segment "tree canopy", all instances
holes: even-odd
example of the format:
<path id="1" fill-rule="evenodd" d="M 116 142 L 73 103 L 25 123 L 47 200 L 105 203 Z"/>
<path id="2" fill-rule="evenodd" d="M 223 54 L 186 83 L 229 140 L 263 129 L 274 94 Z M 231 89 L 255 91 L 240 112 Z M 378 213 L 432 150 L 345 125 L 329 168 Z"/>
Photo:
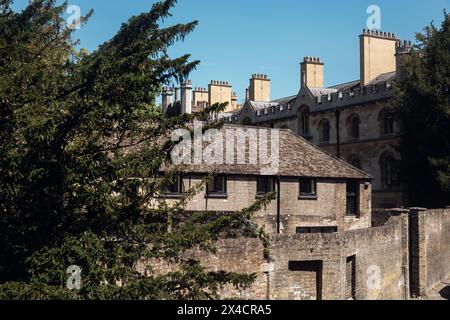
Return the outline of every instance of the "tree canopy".
<path id="1" fill-rule="evenodd" d="M 400 169 L 400 178 L 408 189 L 410 205 L 432 208 L 441 207 L 450 205 L 450 78 L 450 15 L 444 11 L 444 21 L 439 29 L 432 24 L 424 29 L 424 33 L 417 33 L 417 44 L 403 65 L 404 79 L 399 84 L 395 101 L 395 109 L 401 122 L 401 143 L 399 148 L 402 158 Z"/>
<path id="2" fill-rule="evenodd" d="M 208 177 L 173 205 L 157 197 L 174 179 L 177 168 L 172 168 L 160 176 L 159 169 L 164 165 L 170 165 L 170 152 L 174 145 L 166 138 L 173 130 L 187 127 L 193 119 L 207 121 L 210 113 L 222 110 L 225 105 L 214 105 L 196 114 L 166 118 L 157 110 L 155 102 L 163 87 L 175 79 L 184 80 L 199 62 L 191 60 L 189 55 L 172 58 L 166 53 L 169 47 L 185 38 L 197 25 L 197 21 L 163 27 L 161 22 L 169 17 L 176 0 L 166 0 L 155 4 L 149 11 L 133 17 L 121 27 L 115 36 L 92 53 L 77 49 L 78 43 L 62 18 L 68 3 L 57 5 L 55 0 L 33 0 L 20 13 L 11 8 L 12 0 L 0 0 L 0 235 L 0 299 L 180 299 L 216 298 L 219 287 L 228 283 L 242 288 L 254 281 L 254 275 L 209 271 L 184 255 L 188 250 L 197 248 L 214 253 L 214 242 L 218 239 L 243 235 L 262 236 L 263 232 L 248 222 L 252 214 L 270 201 L 269 196 L 236 214 L 223 215 L 211 212 L 186 213 L 184 208 L 188 200 L 202 188 Z M 67 267 L 78 265 L 82 271 L 82 286 L 80 290 L 70 290 L 66 287 Z M 152 259 L 161 259 L 174 264 L 178 267 L 166 274 L 152 273 Z M 90 13 L 80 20 L 84 24 L 91 17 Z M 135 268 L 141 262 L 143 271 Z M 208 123 L 217 126 L 221 123 Z"/>

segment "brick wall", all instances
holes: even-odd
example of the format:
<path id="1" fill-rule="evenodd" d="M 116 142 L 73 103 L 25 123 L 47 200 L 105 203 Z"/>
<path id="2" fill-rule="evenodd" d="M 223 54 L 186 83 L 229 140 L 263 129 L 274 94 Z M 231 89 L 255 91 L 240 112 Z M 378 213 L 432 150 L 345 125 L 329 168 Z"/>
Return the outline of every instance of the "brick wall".
<path id="1" fill-rule="evenodd" d="M 360 214 L 357 219 L 346 217 L 346 181 L 327 179 L 317 179 L 317 200 L 299 200 L 299 178 L 281 177 L 281 233 L 286 234 L 296 234 L 296 227 L 339 227 L 339 231 L 371 227 L 371 187 L 366 188 L 364 184 L 360 184 Z M 185 209 L 189 211 L 202 211 L 206 210 L 217 211 L 238 211 L 251 205 L 256 201 L 257 182 L 256 177 L 246 176 L 229 176 L 227 184 L 228 197 L 224 199 L 207 199 L 204 192 L 198 193 Z M 277 203 L 275 199 L 267 208 L 255 214 L 254 219 L 261 226 L 265 227 L 266 231 L 273 234 L 277 231 Z M 184 179 L 185 186 L 188 188 L 198 184 L 202 177 L 192 176 Z"/>
<path id="2" fill-rule="evenodd" d="M 413 296 L 425 296 L 437 285 L 450 277 L 450 209 L 442 209 L 430 210 L 415 208 L 410 212 L 411 262 L 411 290 Z"/>
<path id="3" fill-rule="evenodd" d="M 222 297 L 227 298 L 293 300 L 312 300 L 319 298 L 326 300 L 342 300 L 348 298 L 347 263 L 349 257 L 355 257 L 354 283 L 355 287 L 355 298 L 359 300 L 370 299 L 405 299 L 405 291 L 402 228 L 402 218 L 396 218 L 383 227 L 356 230 L 333 234 L 309 235 L 279 235 L 271 238 L 270 259 L 266 260 L 263 256 L 263 246 L 258 239 L 245 239 L 225 240 L 218 242 L 218 252 L 215 256 L 197 251 L 191 254 L 212 270 L 233 271 L 243 273 L 256 273 L 258 278 L 250 289 L 238 291 L 231 287 L 223 288 Z"/>
<path id="4" fill-rule="evenodd" d="M 427 210 L 425 218 L 425 232 L 427 268 L 427 285 L 428 289 L 432 289 L 441 282 L 448 279 L 450 276 L 450 209 L 439 209 L 435 210 Z"/>

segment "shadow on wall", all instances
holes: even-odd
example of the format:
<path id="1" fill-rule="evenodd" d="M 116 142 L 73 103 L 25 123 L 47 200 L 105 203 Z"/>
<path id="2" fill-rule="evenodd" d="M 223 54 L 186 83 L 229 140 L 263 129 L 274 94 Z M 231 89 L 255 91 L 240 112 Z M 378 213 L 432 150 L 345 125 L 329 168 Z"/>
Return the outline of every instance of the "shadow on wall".
<path id="1" fill-rule="evenodd" d="M 450 300 L 450 284 L 446 284 L 448 285 L 440 291 L 439 290 L 439 294 L 441 295 L 441 297 L 447 300 Z"/>

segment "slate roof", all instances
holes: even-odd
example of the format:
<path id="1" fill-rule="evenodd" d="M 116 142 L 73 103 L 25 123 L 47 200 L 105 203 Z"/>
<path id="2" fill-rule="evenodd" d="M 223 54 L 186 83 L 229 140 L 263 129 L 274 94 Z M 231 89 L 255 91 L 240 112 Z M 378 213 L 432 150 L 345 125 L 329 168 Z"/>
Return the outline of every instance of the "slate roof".
<path id="1" fill-rule="evenodd" d="M 249 102 L 251 106 L 255 111 L 258 110 L 263 110 L 270 107 L 279 105 L 279 102 L 275 101 L 267 102 L 249 101 L 251 100 L 247 101 Z"/>
<path id="2" fill-rule="evenodd" d="M 329 88 L 316 88 L 312 87 L 314 88 L 308 88 L 311 93 L 314 97 L 321 97 L 322 95 L 326 95 L 338 92 L 338 90 L 337 89 Z"/>
<path id="3" fill-rule="evenodd" d="M 374 79 L 367 84 L 369 85 L 373 85 L 378 84 L 384 82 L 388 82 L 394 80 L 396 77 L 396 72 L 394 71 L 395 72 L 385 73 L 378 76 Z"/>
<path id="4" fill-rule="evenodd" d="M 285 104 L 291 101 L 296 99 L 297 97 L 297 95 L 293 95 L 293 96 L 286 97 L 271 101 L 272 103 L 281 104 Z"/>
<path id="5" fill-rule="evenodd" d="M 349 82 L 341 84 L 340 84 L 330 87 L 330 89 L 336 89 L 340 91 L 342 91 L 351 90 L 360 86 L 360 80 L 357 80 Z"/>
<path id="6" fill-rule="evenodd" d="M 355 179 L 372 180 L 372 176 L 365 172 L 356 168 L 344 161 L 325 152 L 306 140 L 298 136 L 288 129 L 274 129 L 236 125 L 223 125 L 222 131 L 224 138 L 226 129 L 241 129 L 245 131 L 253 129 L 260 130 L 278 130 L 280 139 L 279 172 L 279 176 L 298 177 L 321 178 Z M 219 174 L 257 175 L 261 175 L 262 165 L 240 165 L 236 164 L 214 165 L 203 165 L 189 165 L 186 170 L 192 173 L 208 173 L 214 170 Z M 246 143 L 246 154 L 248 154 L 250 144 Z M 226 144 L 224 141 L 224 150 Z"/>

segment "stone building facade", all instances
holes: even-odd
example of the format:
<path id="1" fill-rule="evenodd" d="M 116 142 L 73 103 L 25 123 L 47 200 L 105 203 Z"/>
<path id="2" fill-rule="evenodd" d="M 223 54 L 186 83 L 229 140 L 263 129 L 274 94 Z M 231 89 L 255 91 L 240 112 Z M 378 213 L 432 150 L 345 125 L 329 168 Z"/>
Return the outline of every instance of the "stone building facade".
<path id="1" fill-rule="evenodd" d="M 398 40 L 393 33 L 364 30 L 360 37 L 361 59 L 361 76 L 359 80 L 324 88 L 324 64 L 319 58 L 306 57 L 301 64 L 301 85 L 299 94 L 273 101 L 248 98 L 240 111 L 235 113 L 230 117 L 230 121 L 240 124 L 276 128 L 288 128 L 299 135 L 309 140 L 324 150 L 341 158 L 373 175 L 373 206 L 380 208 L 400 207 L 407 205 L 403 186 L 399 184 L 397 174 L 398 163 L 400 156 L 395 148 L 398 143 L 399 126 L 391 111 L 394 84 L 401 72 L 401 60 L 410 52 L 411 42 Z M 259 97 L 269 96 L 262 93 Z"/>
<path id="2" fill-rule="evenodd" d="M 180 88 L 175 88 L 165 87 L 161 93 L 162 99 L 162 110 L 165 115 L 170 116 L 182 113 L 190 113 L 218 103 L 220 104 L 227 103 L 226 111 L 225 109 L 223 114 L 228 114 L 230 115 L 241 107 L 238 103 L 238 96 L 233 90 L 231 84 L 227 81 L 212 80 L 207 88 L 201 87 L 197 87 L 193 88 L 191 80 L 182 82 Z"/>
<path id="3" fill-rule="evenodd" d="M 301 137 L 286 129 L 263 129 L 244 126 L 226 125 L 221 131 L 224 136 L 240 137 L 253 136 L 252 132 L 261 135 L 273 136 L 271 131 L 276 131 L 279 142 L 279 150 L 277 164 L 278 170 L 270 175 L 262 173 L 264 168 L 258 164 L 190 165 L 179 177 L 175 184 L 164 197 L 174 199 L 181 197 L 182 193 L 200 183 L 203 177 L 213 171 L 217 174 L 211 186 L 196 195 L 189 203 L 185 209 L 191 211 L 237 212 L 250 206 L 259 198 L 270 192 L 277 192 L 277 198 L 254 217 L 256 223 L 271 234 L 324 233 L 335 233 L 341 231 L 371 227 L 371 176 L 341 160 L 327 154 Z M 249 155 L 251 146 L 256 144 L 251 138 L 240 142 L 245 145 L 243 154 Z M 228 147 L 228 142 L 224 140 L 224 150 Z"/>
<path id="4" fill-rule="evenodd" d="M 407 200 L 396 176 L 397 163 L 400 159 L 395 147 L 398 143 L 399 126 L 391 111 L 394 84 L 401 76 L 401 60 L 410 51 L 411 43 L 399 41 L 394 34 L 366 31 L 360 36 L 361 52 L 361 76 L 360 80 L 324 88 L 324 63 L 318 58 L 306 57 L 301 65 L 301 88 L 297 95 L 275 100 L 270 100 L 270 80 L 267 75 L 257 74 L 252 75 L 246 101 L 241 109 L 223 114 L 234 124 L 225 125 L 219 132 L 224 138 L 218 145 L 221 152 L 216 165 L 190 163 L 161 197 L 169 202 L 179 200 L 185 190 L 198 184 L 205 175 L 215 171 L 216 177 L 187 204 L 186 211 L 211 211 L 225 214 L 246 208 L 268 192 L 276 192 L 277 196 L 267 207 L 254 215 L 253 222 L 264 228 L 269 237 L 269 248 L 265 248 L 260 240 L 243 238 L 222 240 L 217 243 L 217 254 L 212 254 L 193 249 L 186 254 L 211 270 L 255 274 L 257 279 L 249 289 L 241 290 L 226 286 L 221 292 L 222 298 L 312 300 L 401 300 L 425 296 L 437 285 L 450 277 L 450 209 L 429 210 L 420 208 L 382 209 L 406 206 Z M 252 141 L 250 132 L 271 136 L 276 132 L 279 136 L 277 172 L 265 173 L 265 167 L 251 161 L 251 147 L 258 143 L 258 139 Z M 172 103 L 173 93 L 167 90 L 163 100 L 166 115 L 192 112 L 207 105 L 206 98 L 210 99 L 210 90 L 204 90 L 196 97 L 192 98 L 192 84 L 188 81 L 181 85 L 178 102 Z M 245 163 L 228 162 L 227 154 L 230 149 L 234 151 L 242 147 L 241 153 L 247 157 Z M 155 273 L 166 272 L 175 266 L 162 261 L 154 261 Z M 203 102 L 196 106 L 192 101 Z M 240 133 L 227 135 L 231 131 Z"/>
<path id="5" fill-rule="evenodd" d="M 243 164 L 236 163 L 238 156 L 229 164 L 224 153 L 220 155 L 224 164 L 191 163 L 161 197 L 170 203 L 181 198 L 184 191 L 196 186 L 206 174 L 215 171 L 215 178 L 186 205 L 187 212 L 210 211 L 225 214 L 238 211 L 251 205 L 261 196 L 274 190 L 278 195 L 267 207 L 254 215 L 253 222 L 264 228 L 269 239 L 269 246 L 265 248 L 261 240 L 250 238 L 224 239 L 216 243 L 217 250 L 215 254 L 193 249 L 186 253 L 186 258 L 198 260 L 208 270 L 255 274 L 256 280 L 249 288 L 242 290 L 229 286 L 222 288 L 220 294 L 222 298 L 304 300 L 405 300 L 416 297 L 424 297 L 437 285 L 450 277 L 450 247 L 448 239 L 450 232 L 450 209 L 430 210 L 417 208 L 405 209 L 372 209 L 372 178 L 369 174 L 326 152 L 288 129 L 278 129 L 233 125 L 227 125 L 217 132 L 217 136 L 228 137 L 217 145 L 226 151 L 230 148 L 234 151 L 243 145 L 242 154 L 249 156 Z M 268 136 L 278 133 L 279 137 L 278 163 L 277 172 L 270 175 L 264 174 L 264 165 L 248 162 L 254 142 L 250 138 L 239 141 L 239 134 L 252 137 L 251 132 Z M 168 272 L 177 267 L 160 260 L 152 262 L 156 274 Z"/>

